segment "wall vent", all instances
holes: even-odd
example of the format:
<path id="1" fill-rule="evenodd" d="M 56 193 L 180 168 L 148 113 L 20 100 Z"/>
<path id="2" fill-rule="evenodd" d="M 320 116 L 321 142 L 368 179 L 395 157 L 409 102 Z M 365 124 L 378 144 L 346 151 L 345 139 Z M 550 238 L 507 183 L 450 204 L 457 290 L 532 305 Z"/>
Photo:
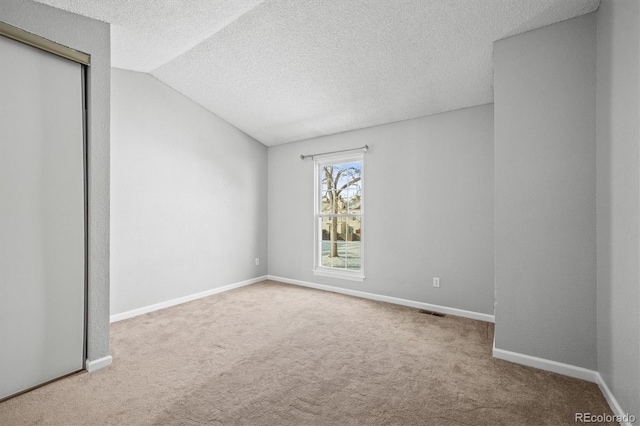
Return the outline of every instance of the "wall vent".
<path id="1" fill-rule="evenodd" d="M 444 314 L 437 312 L 426 310 L 419 310 L 418 312 L 422 314 L 423 314 L 440 317 L 445 317 L 445 314 Z"/>

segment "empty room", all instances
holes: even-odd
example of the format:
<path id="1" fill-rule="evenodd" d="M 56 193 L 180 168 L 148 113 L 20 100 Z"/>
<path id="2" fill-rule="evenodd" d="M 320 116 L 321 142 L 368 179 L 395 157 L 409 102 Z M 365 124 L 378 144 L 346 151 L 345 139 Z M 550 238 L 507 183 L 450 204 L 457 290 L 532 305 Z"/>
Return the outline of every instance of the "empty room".
<path id="1" fill-rule="evenodd" d="M 638 424 L 640 420 L 640 2 L 636 0 L 108 0 L 1 0 L 0 5 L 0 425 L 487 425 Z"/>

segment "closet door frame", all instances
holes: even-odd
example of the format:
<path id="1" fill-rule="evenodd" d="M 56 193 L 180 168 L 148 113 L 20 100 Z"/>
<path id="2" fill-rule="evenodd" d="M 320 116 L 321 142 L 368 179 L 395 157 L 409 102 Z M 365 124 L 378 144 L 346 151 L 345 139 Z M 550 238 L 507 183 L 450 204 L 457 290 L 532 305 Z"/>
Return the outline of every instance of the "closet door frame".
<path id="1" fill-rule="evenodd" d="M 88 68 L 90 64 L 90 55 L 76 50 L 0 21 L 0 36 L 24 44 L 77 63 L 81 65 L 82 127 L 83 199 L 83 228 L 84 232 L 83 247 L 84 258 L 83 307 L 82 365 L 81 369 L 30 387 L 13 394 L 0 398 L 0 402 L 17 396 L 68 376 L 76 374 L 86 368 L 88 347 L 87 339 L 88 327 L 88 292 L 89 270 L 89 212 L 88 208 L 89 202 L 88 169 L 88 137 L 89 133 L 88 124 L 88 91 Z"/>

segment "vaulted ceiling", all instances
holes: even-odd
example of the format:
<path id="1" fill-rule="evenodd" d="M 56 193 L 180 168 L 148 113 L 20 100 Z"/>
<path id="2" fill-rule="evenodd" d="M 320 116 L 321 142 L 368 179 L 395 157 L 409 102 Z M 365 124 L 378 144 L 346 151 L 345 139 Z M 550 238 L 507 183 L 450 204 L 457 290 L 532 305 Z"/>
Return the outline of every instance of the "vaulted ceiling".
<path id="1" fill-rule="evenodd" d="M 493 102 L 492 49 L 493 41 L 597 10 L 598 0 L 147 0 L 36 0 L 49 5 L 112 24 L 112 66 L 149 73 L 261 142 L 269 146 Z"/>

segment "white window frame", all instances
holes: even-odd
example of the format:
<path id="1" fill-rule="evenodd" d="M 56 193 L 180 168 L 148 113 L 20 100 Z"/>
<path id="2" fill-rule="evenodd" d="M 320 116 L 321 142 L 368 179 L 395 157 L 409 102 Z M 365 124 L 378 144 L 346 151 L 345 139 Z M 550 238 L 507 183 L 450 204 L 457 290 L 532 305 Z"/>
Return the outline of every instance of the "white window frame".
<path id="1" fill-rule="evenodd" d="M 359 218 L 361 218 L 360 229 L 364 229 L 365 216 L 364 212 L 365 196 L 365 169 L 364 154 L 349 154 L 347 155 L 338 155 L 324 156 L 320 158 L 314 159 L 314 250 L 314 266 L 313 271 L 314 275 L 356 281 L 363 282 L 365 278 L 364 272 L 365 268 L 365 232 L 361 232 L 360 239 L 360 270 L 356 271 L 322 266 L 321 261 L 322 252 L 321 248 L 322 240 L 321 212 L 322 180 L 320 176 L 320 172 L 324 166 L 335 164 L 339 164 L 357 161 L 361 163 L 361 201 Z"/>

